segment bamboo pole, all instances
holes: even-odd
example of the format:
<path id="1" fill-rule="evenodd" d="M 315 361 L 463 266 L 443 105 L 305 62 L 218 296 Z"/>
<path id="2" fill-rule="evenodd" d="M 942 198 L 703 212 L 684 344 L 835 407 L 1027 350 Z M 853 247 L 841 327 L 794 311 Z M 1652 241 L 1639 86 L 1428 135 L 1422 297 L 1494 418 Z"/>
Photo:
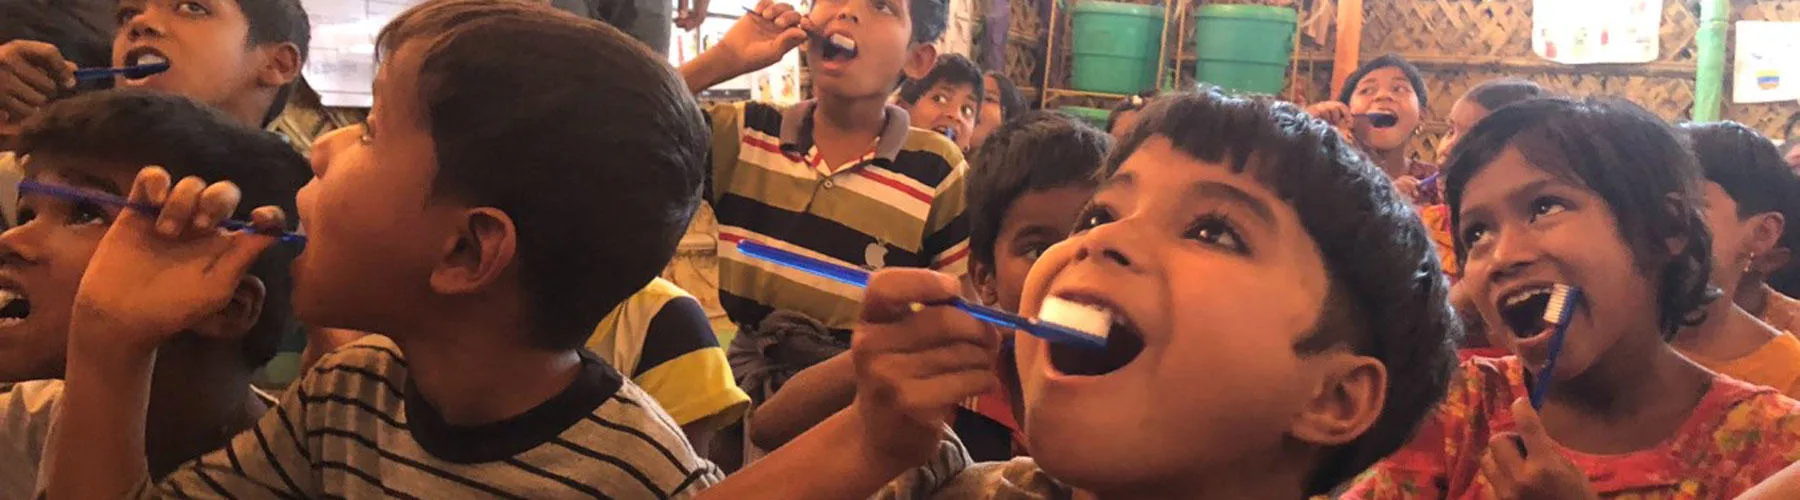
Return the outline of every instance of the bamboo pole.
<path id="1" fill-rule="evenodd" d="M 1337 10 L 1337 32 L 1331 91 L 1328 98 L 1335 98 L 1346 84 L 1345 79 L 1359 66 L 1360 56 L 1360 43 L 1362 35 L 1364 18 L 1363 0 L 1340 0 Z"/>
<path id="2" fill-rule="evenodd" d="M 1714 121 L 1719 120 L 1722 102 L 1722 90 L 1725 78 L 1725 61 L 1727 32 L 1730 15 L 1730 0 L 1705 0 L 1700 3 L 1700 20 L 1696 43 L 1695 97 L 1692 118 L 1695 122 Z"/>

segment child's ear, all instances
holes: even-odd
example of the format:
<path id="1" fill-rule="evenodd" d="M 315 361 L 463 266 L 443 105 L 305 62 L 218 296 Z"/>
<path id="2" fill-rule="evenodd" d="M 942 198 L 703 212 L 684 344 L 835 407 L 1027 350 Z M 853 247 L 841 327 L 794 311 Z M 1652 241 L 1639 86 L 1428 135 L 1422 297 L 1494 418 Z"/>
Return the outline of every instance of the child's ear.
<path id="1" fill-rule="evenodd" d="M 969 260 L 969 277 L 972 285 L 984 305 L 996 306 L 999 302 L 997 283 L 997 276 L 994 269 L 989 264 Z"/>
<path id="2" fill-rule="evenodd" d="M 257 73 L 257 83 L 265 87 L 279 87 L 284 86 L 296 80 L 299 76 L 304 64 L 297 46 L 292 43 L 273 43 L 261 48 L 265 55 L 263 64 Z"/>
<path id="3" fill-rule="evenodd" d="M 1766 212 L 1754 215 L 1750 219 L 1751 235 L 1746 243 L 1747 249 L 1754 256 L 1750 265 L 1765 274 L 1769 274 L 1786 266 L 1789 256 L 1789 249 L 1779 247 L 1781 239 L 1785 231 L 1785 218 L 1780 212 Z"/>
<path id="4" fill-rule="evenodd" d="M 462 220 L 453 238 L 447 242 L 442 259 L 433 271 L 430 280 L 433 291 L 444 294 L 463 294 L 477 291 L 498 280 L 505 272 L 515 258 L 517 242 L 517 229 L 510 217 L 501 210 L 490 207 L 477 207 L 462 211 Z"/>
<path id="5" fill-rule="evenodd" d="M 1319 370 L 1318 385 L 1289 430 L 1290 435 L 1303 442 L 1321 446 L 1334 446 L 1348 443 L 1365 433 L 1375 422 L 1384 408 L 1387 376 L 1384 365 L 1375 358 L 1345 353 L 1321 355 L 1320 360 L 1308 363 Z"/>
<path id="6" fill-rule="evenodd" d="M 903 70 L 909 80 L 919 80 L 927 76 L 936 64 L 938 53 L 935 45 L 928 43 L 917 43 L 911 48 Z"/>
<path id="7" fill-rule="evenodd" d="M 266 287 L 260 278 L 246 274 L 239 282 L 224 308 L 213 314 L 208 316 L 189 329 L 202 337 L 212 339 L 241 339 L 259 321 L 267 291 Z"/>

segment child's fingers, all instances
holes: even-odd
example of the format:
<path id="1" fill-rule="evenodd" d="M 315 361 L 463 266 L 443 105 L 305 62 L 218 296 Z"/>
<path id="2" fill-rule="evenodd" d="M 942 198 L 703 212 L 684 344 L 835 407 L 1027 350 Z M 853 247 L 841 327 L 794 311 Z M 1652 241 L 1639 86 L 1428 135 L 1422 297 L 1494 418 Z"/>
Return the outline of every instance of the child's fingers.
<path id="1" fill-rule="evenodd" d="M 1503 432 L 1495 435 L 1490 440 L 1488 448 L 1488 455 L 1502 471 L 1508 472 L 1509 476 L 1524 470 L 1526 455 L 1522 453 L 1517 444 L 1518 434 L 1511 432 Z"/>
<path id="2" fill-rule="evenodd" d="M 789 50 L 802 44 L 807 41 L 808 35 L 804 29 L 797 27 L 789 28 L 781 34 L 779 39 L 780 45 L 784 50 Z"/>
<path id="3" fill-rule="evenodd" d="M 779 22 L 786 14 L 794 12 L 794 7 L 786 3 L 773 3 L 765 9 L 760 10 L 761 15 L 767 20 L 779 23 Z"/>
<path id="4" fill-rule="evenodd" d="M 1508 498 L 1516 496 L 1517 486 L 1510 472 L 1499 467 L 1490 453 L 1481 460 L 1482 473 L 1488 482 L 1497 498 Z"/>
<path id="5" fill-rule="evenodd" d="M 198 177 L 188 176 L 177 182 L 162 205 L 160 214 L 157 221 L 157 230 L 160 235 L 171 238 L 180 236 L 186 227 L 191 226 L 195 212 L 198 208 L 200 196 L 207 184 Z"/>
<path id="6" fill-rule="evenodd" d="M 231 182 L 219 182 L 206 187 L 200 195 L 197 209 L 191 221 L 192 228 L 197 231 L 216 230 L 218 224 L 222 221 L 229 218 L 241 200 L 241 190 Z"/>
<path id="7" fill-rule="evenodd" d="M 961 371 L 991 371 L 995 360 L 990 352 L 981 346 L 963 343 L 946 346 L 925 351 L 900 353 L 894 352 L 854 356 L 859 376 L 882 385 L 902 386 L 910 382 Z"/>
<path id="8" fill-rule="evenodd" d="M 223 276 L 235 279 L 244 275 L 259 256 L 263 252 L 278 241 L 278 237 L 252 232 L 240 232 L 229 235 L 230 245 L 217 259 L 208 271 L 216 276 Z"/>
<path id="9" fill-rule="evenodd" d="M 915 303 L 939 303 L 956 298 L 961 286 L 954 278 L 922 269 L 888 269 L 873 273 L 865 293 L 861 315 L 861 322 L 876 324 L 895 323 L 912 317 L 915 313 L 911 305 Z"/>
<path id="10" fill-rule="evenodd" d="M 944 374 L 920 381 L 897 392 L 895 396 L 901 411 L 921 424 L 934 425 L 943 423 L 962 401 L 989 392 L 998 387 L 998 381 L 993 371 L 970 370 Z"/>
<path id="11" fill-rule="evenodd" d="M 253 210 L 251 214 L 251 226 L 255 231 L 265 234 L 274 235 L 286 232 L 287 224 L 285 212 L 277 206 L 262 206 Z"/>
<path id="12" fill-rule="evenodd" d="M 1515 422 L 1515 428 L 1527 449 L 1527 453 L 1536 454 L 1556 454 L 1554 440 L 1548 436 L 1536 411 L 1532 408 L 1528 398 L 1517 398 L 1512 405 L 1512 409 Z"/>
<path id="13" fill-rule="evenodd" d="M 779 28 L 786 29 L 792 28 L 800 26 L 801 20 L 805 18 L 799 13 L 790 8 L 777 16 L 774 20 L 775 25 Z"/>
<path id="14" fill-rule="evenodd" d="M 140 170 L 133 182 L 132 187 L 128 195 L 128 202 L 135 205 L 159 206 L 164 203 L 170 188 L 171 180 L 167 171 L 157 166 L 149 166 Z"/>

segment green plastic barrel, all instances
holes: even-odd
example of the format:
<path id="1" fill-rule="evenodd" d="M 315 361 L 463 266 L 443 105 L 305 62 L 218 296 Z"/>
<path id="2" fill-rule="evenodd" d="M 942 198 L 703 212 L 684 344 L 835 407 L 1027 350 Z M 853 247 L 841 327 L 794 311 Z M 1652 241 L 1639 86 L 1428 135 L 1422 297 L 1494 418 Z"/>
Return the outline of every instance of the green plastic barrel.
<path id="1" fill-rule="evenodd" d="M 1072 49 L 1073 61 L 1070 84 L 1076 90 L 1120 94 L 1132 94 L 1148 90 L 1155 84 L 1163 24 L 1163 7 L 1104 1 L 1081 1 L 1071 9 L 1073 33 Z"/>
<path id="2" fill-rule="evenodd" d="M 1095 127 L 1104 130 L 1107 122 L 1110 116 L 1110 111 L 1096 108 L 1075 106 L 1062 106 L 1057 109 L 1063 113 L 1086 122 Z"/>
<path id="3" fill-rule="evenodd" d="M 1294 9 L 1256 5 L 1234 5 L 1207 5 L 1197 9 L 1195 26 L 1196 80 L 1229 89 L 1249 93 L 1276 94 L 1283 90 L 1292 52 L 1293 36 L 1298 16 Z"/>

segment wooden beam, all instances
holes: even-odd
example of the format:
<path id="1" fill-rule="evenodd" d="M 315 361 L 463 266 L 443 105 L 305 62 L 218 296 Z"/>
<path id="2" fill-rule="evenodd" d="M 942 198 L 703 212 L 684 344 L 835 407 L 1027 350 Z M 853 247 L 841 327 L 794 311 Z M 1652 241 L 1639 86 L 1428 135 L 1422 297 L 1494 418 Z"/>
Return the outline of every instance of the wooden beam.
<path id="1" fill-rule="evenodd" d="M 1363 0 L 1339 0 L 1336 17 L 1337 31 L 1331 91 L 1330 95 L 1335 96 L 1340 93 L 1348 76 L 1360 63 L 1360 43 L 1363 30 Z"/>

